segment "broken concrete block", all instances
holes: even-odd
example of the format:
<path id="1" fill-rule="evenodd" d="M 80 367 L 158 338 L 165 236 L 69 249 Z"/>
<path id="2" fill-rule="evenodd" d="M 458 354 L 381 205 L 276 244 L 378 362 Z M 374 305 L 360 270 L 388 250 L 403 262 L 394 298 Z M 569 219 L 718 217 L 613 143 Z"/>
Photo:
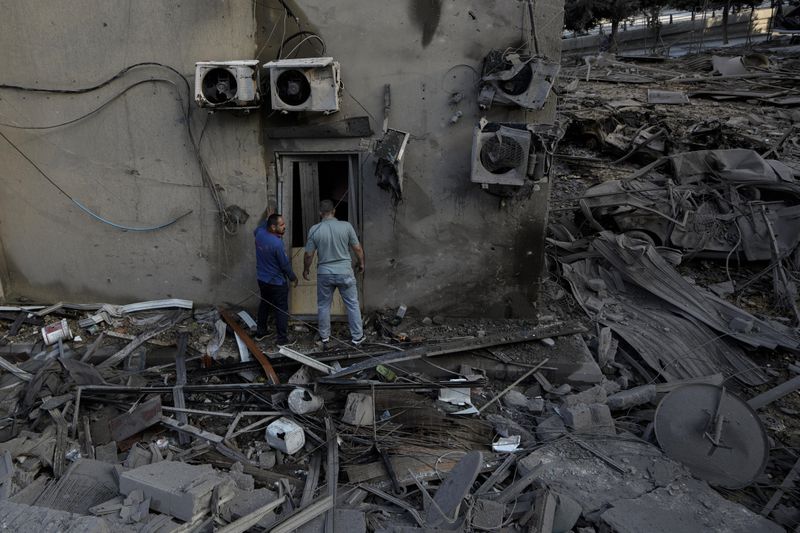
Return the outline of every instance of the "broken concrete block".
<path id="1" fill-rule="evenodd" d="M 656 385 L 645 385 L 619 392 L 608 397 L 607 404 L 611 410 L 617 410 L 626 409 L 653 401 L 656 397 Z"/>
<path id="2" fill-rule="evenodd" d="M 254 480 L 253 476 L 244 473 L 244 468 L 241 462 L 237 462 L 230 466 L 229 474 L 238 489 L 249 491 L 254 490 Z"/>
<path id="3" fill-rule="evenodd" d="M 532 452 L 517 462 L 517 469 L 519 473 L 518 475 L 522 477 L 527 476 L 537 470 L 543 461 L 540 453 Z"/>
<path id="4" fill-rule="evenodd" d="M 572 387 L 568 384 L 563 384 L 549 391 L 551 393 L 558 396 L 563 396 L 567 395 L 572 391 Z"/>
<path id="5" fill-rule="evenodd" d="M 539 397 L 543 395 L 543 391 L 542 387 L 539 383 L 535 383 L 527 388 L 524 392 L 525 396 L 529 398 L 534 398 Z"/>
<path id="6" fill-rule="evenodd" d="M 749 333 L 753 330 L 754 322 L 752 318 L 738 317 L 734 317 L 729 323 L 729 327 L 732 331 L 742 333 Z"/>
<path id="7" fill-rule="evenodd" d="M 554 383 L 583 383 L 594 384 L 602 382 L 604 377 L 592 353 L 581 335 L 577 334 L 560 337 L 554 349 L 547 352 L 550 359 L 548 364 L 556 369 L 546 374 L 547 378 Z"/>
<path id="8" fill-rule="evenodd" d="M 297 388 L 290 393 L 288 399 L 288 406 L 293 413 L 300 415 L 314 412 L 322 408 L 324 403 L 322 398 L 313 394 L 306 389 L 301 388 Z"/>
<path id="9" fill-rule="evenodd" d="M 510 408 L 515 409 L 522 409 L 527 410 L 528 408 L 529 399 L 525 395 L 518 391 L 514 390 L 510 390 L 503 396 L 502 400 L 505 405 Z"/>
<path id="10" fill-rule="evenodd" d="M 593 296 L 590 296 L 585 299 L 584 305 L 586 308 L 595 313 L 599 313 L 603 309 L 605 302 L 602 300 Z"/>
<path id="11" fill-rule="evenodd" d="M 115 441 L 110 441 L 109 443 L 95 447 L 95 456 L 96 460 L 111 463 L 118 463 L 117 444 Z"/>
<path id="12" fill-rule="evenodd" d="M 276 455 L 274 451 L 269 450 L 259 453 L 258 460 L 259 466 L 263 469 L 267 470 L 271 470 L 275 466 L 276 462 Z"/>
<path id="13" fill-rule="evenodd" d="M 604 389 L 607 395 L 611 395 L 616 393 L 621 390 L 621 386 L 617 382 L 609 380 L 605 380 L 600 384 Z"/>
<path id="14" fill-rule="evenodd" d="M 347 424 L 356 426 L 367 425 L 371 425 L 374 420 L 374 407 L 371 395 L 359 393 L 348 394 L 344 412 L 342 416 L 342 421 Z"/>
<path id="15" fill-rule="evenodd" d="M 506 509 L 506 505 L 498 502 L 483 498 L 477 500 L 473 509 L 473 514 L 472 527 L 483 530 L 492 530 L 499 529 L 503 524 L 504 516 Z"/>
<path id="16" fill-rule="evenodd" d="M 266 429 L 266 438 L 267 442 L 271 447 L 291 455 L 302 449 L 305 443 L 305 434 L 303 428 L 288 418 L 282 417 L 268 425 Z"/>
<path id="17" fill-rule="evenodd" d="M 311 383 L 312 379 L 311 375 L 311 371 L 309 367 L 303 365 L 299 370 L 298 370 L 289 378 L 288 383 L 295 385 L 305 385 Z"/>
<path id="18" fill-rule="evenodd" d="M 231 522 L 240 518 L 248 514 L 277 499 L 278 497 L 277 493 L 265 488 L 249 491 L 236 490 L 233 498 L 220 506 L 220 515 L 225 519 Z M 277 510 L 270 513 L 258 521 L 257 525 L 262 528 L 269 528 L 277 519 L 277 511 L 284 511 L 280 507 Z"/>
<path id="19" fill-rule="evenodd" d="M 140 522 L 147 518 L 149 514 L 150 498 L 145 498 L 142 490 L 138 489 L 131 492 L 124 500 L 120 509 L 120 517 L 125 524 L 131 524 Z"/>
<path id="20" fill-rule="evenodd" d="M 170 461 L 163 461 L 151 465 L 147 465 L 121 473 L 119 480 L 119 491 L 126 496 L 135 490 L 140 489 L 144 496 L 151 499 L 150 505 L 153 510 L 170 515 L 181 520 L 192 522 L 210 510 L 214 488 L 225 480 L 209 465 L 191 465 L 186 463 Z"/>
<path id="21" fill-rule="evenodd" d="M 509 419 L 499 415 L 491 414 L 486 417 L 487 421 L 492 424 L 495 431 L 500 435 L 504 437 L 511 437 L 518 434 L 521 438 L 522 444 L 525 447 L 529 447 L 536 444 L 536 438 L 531 432 L 524 428 L 519 424 Z"/>
<path id="22" fill-rule="evenodd" d="M 605 282 L 601 279 L 597 278 L 593 278 L 591 279 L 587 279 L 585 283 L 587 288 L 597 293 L 606 290 L 607 287 Z"/>
<path id="23" fill-rule="evenodd" d="M 544 398 L 540 397 L 536 397 L 530 399 L 528 403 L 528 409 L 531 413 L 536 414 L 540 414 L 544 412 L 545 406 L 545 402 Z"/>
<path id="24" fill-rule="evenodd" d="M 557 415 L 553 415 L 538 424 L 536 430 L 536 436 L 541 442 L 545 442 L 556 439 L 566 433 L 566 427 L 562 418 Z"/>
<path id="25" fill-rule="evenodd" d="M 608 434 L 616 434 L 615 430 L 614 421 L 611 415 L 609 407 L 604 404 L 592 404 L 588 405 L 582 404 L 577 406 L 562 408 L 561 415 L 565 424 L 576 432 Z"/>
<path id="26" fill-rule="evenodd" d="M 152 456 L 150 452 L 144 450 L 137 445 L 134 445 L 130 450 L 123 464 L 127 468 L 137 468 L 144 465 L 150 464 Z"/>
<path id="27" fill-rule="evenodd" d="M 572 530 L 582 513 L 582 507 L 577 501 L 565 494 L 553 492 L 556 502 L 556 509 L 553 524 L 553 532 L 568 532 Z"/>
<path id="28" fill-rule="evenodd" d="M 611 327 L 605 327 L 601 328 L 598 338 L 597 355 L 598 364 L 602 367 L 604 367 L 615 360 L 616 353 L 618 349 L 618 341 L 613 338 Z"/>
<path id="29" fill-rule="evenodd" d="M 564 397 L 562 400 L 564 405 L 568 407 L 571 407 L 583 404 L 605 403 L 607 399 L 607 394 L 605 388 L 601 385 L 597 385 L 582 392 Z"/>

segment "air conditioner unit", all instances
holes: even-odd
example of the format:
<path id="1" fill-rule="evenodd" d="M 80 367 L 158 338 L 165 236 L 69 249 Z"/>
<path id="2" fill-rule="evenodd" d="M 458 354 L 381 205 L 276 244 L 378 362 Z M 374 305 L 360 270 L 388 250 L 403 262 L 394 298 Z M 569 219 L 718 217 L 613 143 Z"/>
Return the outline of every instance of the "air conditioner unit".
<path id="1" fill-rule="evenodd" d="M 479 106 L 483 109 L 487 109 L 493 103 L 510 106 L 517 106 L 525 109 L 534 110 L 542 109 L 545 104 L 560 69 L 560 64 L 541 57 L 529 57 L 516 54 L 504 54 L 497 50 L 493 50 L 484 60 L 481 88 L 478 100 Z"/>
<path id="2" fill-rule="evenodd" d="M 246 110 L 258 108 L 261 102 L 260 89 L 260 75 L 257 60 L 244 60 L 240 61 L 206 62 L 197 62 L 195 74 L 195 100 L 200 108 Z"/>
<path id="3" fill-rule="evenodd" d="M 267 63 L 263 66 L 269 71 L 270 82 L 270 102 L 273 110 L 290 111 L 303 111 L 320 112 L 328 114 L 339 111 L 341 85 L 340 78 L 340 64 L 329 57 L 278 60 Z"/>
<path id="4" fill-rule="evenodd" d="M 471 182 L 487 185 L 494 184 L 520 186 L 524 184 L 527 176 L 531 138 L 530 130 L 512 126 L 494 123 L 489 123 L 482 127 L 477 127 L 474 131 L 472 151 L 472 159 Z"/>

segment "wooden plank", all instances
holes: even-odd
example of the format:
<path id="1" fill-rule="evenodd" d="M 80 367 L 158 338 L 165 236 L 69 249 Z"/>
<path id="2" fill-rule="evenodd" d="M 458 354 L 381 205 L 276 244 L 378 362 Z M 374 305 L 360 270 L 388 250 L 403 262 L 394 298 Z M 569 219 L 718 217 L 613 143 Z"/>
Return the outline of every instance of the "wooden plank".
<path id="1" fill-rule="evenodd" d="M 216 444 L 223 442 L 223 437 L 203 430 L 187 424 L 182 424 L 177 420 L 169 417 L 161 416 L 159 421 L 166 426 L 177 431 L 184 432 L 188 434 Z"/>
<path id="2" fill-rule="evenodd" d="M 332 374 L 335 370 L 334 368 L 311 357 L 291 349 L 285 346 L 279 348 L 279 353 L 288 358 L 310 367 L 325 374 Z"/>
<path id="3" fill-rule="evenodd" d="M 219 312 L 224 321 L 229 325 L 245 344 L 250 351 L 263 368 L 265 374 L 272 384 L 279 384 L 280 380 L 269 361 L 258 345 L 238 323 L 234 317 L 226 310 L 220 307 Z"/>
<path id="4" fill-rule="evenodd" d="M 503 345 L 534 341 L 548 337 L 554 337 L 585 332 L 586 330 L 582 325 L 576 322 L 555 330 L 548 328 L 522 329 L 515 332 L 493 335 L 485 337 L 444 343 L 431 347 L 425 346 L 400 352 L 396 351 L 381 355 L 371 357 L 366 360 L 352 365 L 330 376 L 333 379 L 351 375 L 361 371 L 371 369 L 380 364 L 390 364 L 410 360 L 468 351 Z M 322 377 L 317 381 L 324 382 L 326 378 Z"/>
<path id="5" fill-rule="evenodd" d="M 304 315 L 316 317 L 318 312 L 316 292 L 317 288 L 316 278 L 317 280 L 317 259 L 314 260 L 309 270 L 310 274 L 310 280 L 308 281 L 303 278 L 301 274 L 304 267 L 303 261 L 304 255 L 304 248 L 300 247 L 296 247 L 291 250 L 292 269 L 298 276 L 298 287 L 290 287 L 290 296 L 289 311 L 292 316 Z M 346 316 L 346 310 L 339 292 L 335 291 L 333 297 L 331 308 L 331 316 L 341 317 Z"/>
<path id="6" fill-rule="evenodd" d="M 776 400 L 781 398 L 799 389 L 800 389 L 800 376 L 797 376 L 751 399 L 747 403 L 752 409 L 757 410 L 762 408 Z"/>
<path id="7" fill-rule="evenodd" d="M 307 236 L 311 227 L 319 221 L 319 204 L 320 200 L 319 187 L 319 176 L 318 161 L 299 161 L 299 179 L 300 191 L 295 191 L 295 195 L 299 193 L 301 200 L 301 210 L 303 226 L 303 235 Z"/>
<path id="8" fill-rule="evenodd" d="M 124 441 L 130 437 L 159 422 L 162 415 L 160 396 L 156 396 L 144 402 L 138 406 L 131 413 L 124 413 L 108 421 L 112 439 L 118 442 Z"/>

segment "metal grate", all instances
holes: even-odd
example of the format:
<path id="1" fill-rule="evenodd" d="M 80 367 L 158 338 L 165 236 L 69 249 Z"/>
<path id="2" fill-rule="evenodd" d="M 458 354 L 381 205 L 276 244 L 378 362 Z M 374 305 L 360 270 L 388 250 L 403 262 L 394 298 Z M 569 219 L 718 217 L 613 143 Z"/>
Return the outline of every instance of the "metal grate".
<path id="1" fill-rule="evenodd" d="M 480 156 L 480 161 L 483 167 L 489 172 L 493 174 L 503 174 L 517 168 L 521 163 L 525 155 L 522 146 L 513 138 L 506 136 L 502 136 L 498 134 L 486 140 L 481 147 Z"/>

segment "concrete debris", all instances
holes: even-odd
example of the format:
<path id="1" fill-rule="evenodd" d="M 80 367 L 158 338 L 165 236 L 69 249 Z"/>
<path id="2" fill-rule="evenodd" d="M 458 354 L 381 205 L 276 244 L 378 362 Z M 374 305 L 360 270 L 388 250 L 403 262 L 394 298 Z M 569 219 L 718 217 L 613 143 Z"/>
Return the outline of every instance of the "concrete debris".
<path id="1" fill-rule="evenodd" d="M 578 433 L 616 434 L 614 420 L 611 415 L 609 407 L 604 404 L 593 403 L 595 404 L 580 404 L 569 407 L 564 407 L 561 411 L 561 416 L 566 426 Z"/>
<path id="2" fill-rule="evenodd" d="M 457 340 L 399 351 L 378 352 L 377 360 L 343 373 L 348 358 L 335 351 L 315 352 L 312 336 L 282 360 L 273 356 L 276 351 L 260 350 L 269 367 L 258 360 L 230 363 L 225 358 L 238 360 L 240 352 L 232 335 L 220 343 L 217 359 L 206 359 L 208 339 L 216 335 L 216 319 L 210 313 L 205 322 L 195 322 L 207 337 L 186 336 L 182 326 L 165 326 L 164 319 L 139 321 L 126 340 L 111 335 L 71 348 L 76 354 L 61 364 L 15 358 L 14 366 L 31 375 L 24 388 L 12 388 L 0 407 L 18 410 L 21 427 L 0 445 L 5 467 L 0 470 L 0 490 L 10 501 L 95 516 L 95 524 L 162 531 L 216 520 L 222 531 L 242 531 L 248 527 L 283 530 L 322 531 L 329 520 L 348 531 L 377 531 L 394 523 L 409 523 L 426 530 L 490 529 L 513 523 L 523 528 L 601 528 L 620 519 L 612 510 L 656 487 L 667 488 L 691 473 L 663 457 L 659 449 L 643 442 L 635 452 L 625 449 L 624 432 L 637 431 L 645 440 L 652 417 L 646 410 L 680 382 L 644 383 L 628 349 L 615 346 L 616 329 L 607 325 L 593 339 L 584 328 L 539 325 L 536 334 L 526 324 L 464 322 L 463 331 L 472 340 Z M 404 338 L 419 338 L 432 328 L 455 328 L 451 319 L 425 325 L 409 306 L 401 319 Z M 554 463 L 572 464 L 597 474 L 572 485 L 554 477 Z M 133 338 L 167 353 L 166 357 L 143 356 L 134 350 L 121 360 L 117 344 Z M 606 299 L 617 290 L 615 278 L 602 275 L 582 287 Z M 363 487 L 334 499 L 328 487 L 331 465 L 350 486 Z M 634 490 L 616 493 L 605 485 L 639 473 Z M 463 359 L 465 351 L 484 350 L 493 360 Z M 389 328 L 397 315 L 396 306 L 377 319 Z M 118 376 L 121 368 L 137 370 L 120 383 Z M 20 331 L 38 335 L 37 326 L 22 324 Z M 769 511 L 780 517 L 783 507 L 773 503 Z M 710 375 L 704 382 L 719 384 L 723 378 Z M 613 412 L 624 412 L 625 423 L 614 420 Z M 242 319 L 241 313 L 224 313 L 229 320 Z M 724 426 L 720 443 L 725 445 L 729 430 Z M 333 372 L 309 361 L 317 358 Z M 247 335 L 246 319 L 237 333 Z M 325 445 L 329 454 L 311 451 Z M 533 337 L 553 339 L 549 346 Z M 546 454 L 560 451 L 557 461 Z M 419 489 L 407 497 L 410 485 Z M 397 342 L 389 331 L 386 341 Z M 81 350 L 90 354 L 82 363 Z"/>
<path id="3" fill-rule="evenodd" d="M 644 385 L 616 393 L 608 397 L 606 403 L 611 410 L 616 410 L 629 409 L 633 407 L 652 402 L 656 399 L 656 385 Z"/>
<path id="4" fill-rule="evenodd" d="M 212 497 L 215 488 L 225 480 L 208 465 L 197 466 L 175 461 L 163 461 L 156 464 L 142 466 L 122 473 L 119 478 L 119 490 L 125 497 L 138 490 L 145 497 L 150 499 L 150 505 L 154 510 L 188 522 L 193 522 L 211 509 Z"/>
<path id="5" fill-rule="evenodd" d="M 367 425 L 371 425 L 374 420 L 374 413 L 375 409 L 372 396 L 367 394 L 357 393 L 351 393 L 347 395 L 347 400 L 342 418 L 344 423 L 356 426 Z"/>

